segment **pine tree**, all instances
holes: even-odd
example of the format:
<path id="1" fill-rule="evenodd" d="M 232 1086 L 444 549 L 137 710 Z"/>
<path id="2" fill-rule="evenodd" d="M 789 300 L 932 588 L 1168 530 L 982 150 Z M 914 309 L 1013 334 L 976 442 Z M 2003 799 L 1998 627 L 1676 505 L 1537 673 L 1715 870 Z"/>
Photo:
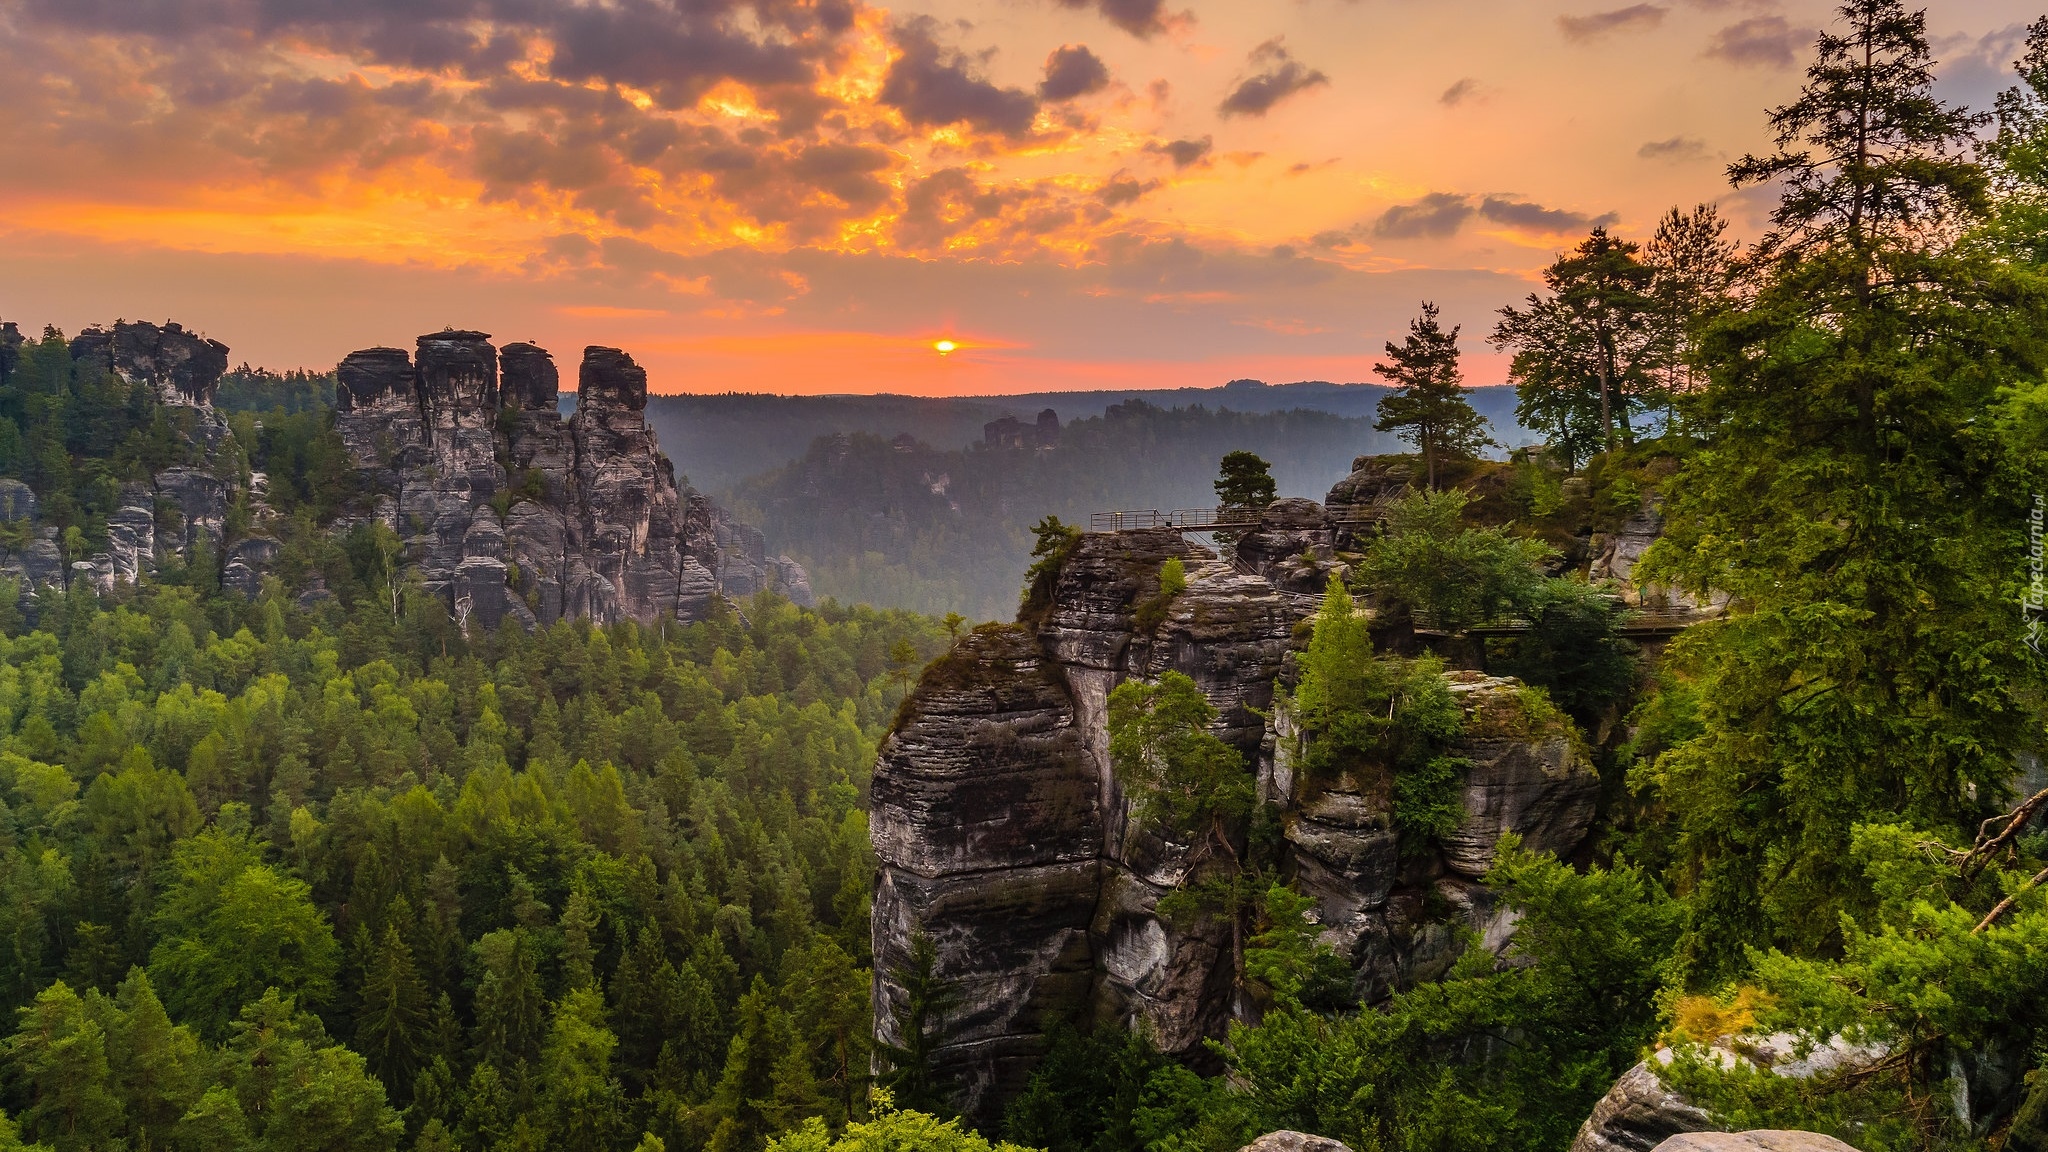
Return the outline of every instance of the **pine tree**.
<path id="1" fill-rule="evenodd" d="M 1489 437 L 1487 421 L 1474 410 L 1464 396 L 1457 344 L 1460 327 L 1444 331 L 1439 322 L 1439 310 L 1433 302 L 1423 301 L 1421 315 L 1411 322 L 1409 333 L 1402 344 L 1386 343 L 1388 362 L 1375 364 L 1373 371 L 1396 389 L 1379 401 L 1376 431 L 1394 431 L 1422 452 L 1428 487 L 1436 488 L 1439 461 L 1449 458 L 1470 458 L 1495 442 Z"/>
<path id="2" fill-rule="evenodd" d="M 913 934 L 907 960 L 889 971 L 890 982 L 903 993 L 891 1010 L 896 1042 L 877 1040 L 875 1047 L 890 1067 L 879 1079 L 900 1107 L 942 1115 L 950 1113 L 950 1087 L 936 1066 L 936 1053 L 948 1036 L 946 1016 L 957 1003 L 959 995 L 953 985 L 937 972 L 937 946 L 930 936 L 920 931 Z"/>
<path id="3" fill-rule="evenodd" d="M 372 950 L 365 965 L 355 1021 L 354 1048 L 365 1056 L 370 1066 L 401 1102 L 408 1098 L 432 1038 L 432 1008 L 429 995 L 393 917 L 379 942 Z"/>

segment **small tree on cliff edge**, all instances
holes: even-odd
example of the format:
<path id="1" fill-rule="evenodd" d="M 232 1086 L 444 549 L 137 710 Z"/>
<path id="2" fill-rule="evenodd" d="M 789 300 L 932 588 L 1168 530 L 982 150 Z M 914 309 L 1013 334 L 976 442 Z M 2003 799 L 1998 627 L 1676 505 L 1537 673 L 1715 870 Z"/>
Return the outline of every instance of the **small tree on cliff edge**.
<path id="1" fill-rule="evenodd" d="M 1225 455 L 1221 460 L 1219 477 L 1213 486 L 1219 502 L 1218 515 L 1247 514 L 1255 518 L 1273 501 L 1277 490 L 1267 461 L 1250 451 L 1236 450 Z M 1235 532 L 1216 532 L 1214 537 L 1219 543 L 1229 544 L 1237 537 Z"/>
<path id="2" fill-rule="evenodd" d="M 1420 317 L 1411 322 L 1409 334 L 1401 345 L 1385 344 L 1390 363 L 1376 363 L 1373 371 L 1395 387 L 1395 391 L 1379 400 L 1376 431 L 1394 431 L 1422 452 L 1430 489 L 1435 489 L 1438 460 L 1446 457 L 1468 458 L 1494 443 L 1488 434 L 1488 421 L 1473 409 L 1463 394 L 1457 338 L 1461 328 L 1441 329 L 1437 305 L 1425 300 Z"/>

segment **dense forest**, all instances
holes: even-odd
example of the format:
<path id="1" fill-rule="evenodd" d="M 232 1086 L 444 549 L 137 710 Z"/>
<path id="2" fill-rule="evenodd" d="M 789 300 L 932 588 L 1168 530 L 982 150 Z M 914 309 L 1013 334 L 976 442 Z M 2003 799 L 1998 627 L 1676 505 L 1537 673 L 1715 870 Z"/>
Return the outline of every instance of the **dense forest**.
<path id="1" fill-rule="evenodd" d="M 272 597 L 247 605 L 167 582 L 113 604 L 84 591 L 37 596 L 37 626 L 0 640 L 3 936 L 0 993 L 20 1019 L 1 1056 L 21 1137 L 58 1148 L 612 1148 L 650 1132 L 678 1147 L 745 1148 L 811 1114 L 841 1122 L 864 1109 L 868 1065 L 865 774 L 908 667 L 937 650 L 944 633 L 917 617 L 863 610 L 808 613 L 771 600 L 688 630 L 573 626 L 465 638 L 448 627 L 420 629 L 440 608 L 416 604 L 394 620 L 380 598 L 307 610 Z"/>

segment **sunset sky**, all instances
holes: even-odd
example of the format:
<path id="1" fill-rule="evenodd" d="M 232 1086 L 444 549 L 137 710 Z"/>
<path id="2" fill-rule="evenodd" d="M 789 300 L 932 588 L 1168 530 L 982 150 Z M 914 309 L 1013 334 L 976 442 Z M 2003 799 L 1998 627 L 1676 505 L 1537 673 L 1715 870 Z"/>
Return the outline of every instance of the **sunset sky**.
<path id="1" fill-rule="evenodd" d="M 1747 234 L 1767 201 L 1725 188 L 1725 164 L 1769 144 L 1763 112 L 1793 95 L 1828 5 L 1794 0 L 1671 0 L 1622 6 L 1479 0 L 734 0 L 0 0 L 0 317 L 31 331 L 123 319 L 182 320 L 259 366 L 329 369 L 344 352 L 454 325 L 541 343 L 570 365 L 586 343 L 621 345 L 649 367 L 656 391 L 971 393 L 1217 384 L 1232 378 L 1360 380 L 1425 296 L 1465 329 L 1470 383 L 1500 383 L 1502 364 L 1481 343 L 1493 310 L 1529 292 L 1532 274 L 1597 221 L 1640 239 L 1668 206 L 1715 199 Z M 2045 0 L 1942 0 L 1928 12 L 1945 97 L 1986 108 Z"/>

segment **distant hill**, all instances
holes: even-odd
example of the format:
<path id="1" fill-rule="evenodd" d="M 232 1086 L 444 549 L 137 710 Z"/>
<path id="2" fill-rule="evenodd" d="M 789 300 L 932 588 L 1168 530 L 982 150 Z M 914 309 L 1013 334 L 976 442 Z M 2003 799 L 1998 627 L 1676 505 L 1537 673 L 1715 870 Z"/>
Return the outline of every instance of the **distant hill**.
<path id="1" fill-rule="evenodd" d="M 929 398 L 894 395 L 791 397 L 739 393 L 650 397 L 646 416 L 675 465 L 698 488 L 717 493 L 804 454 L 817 437 L 837 433 L 865 433 L 887 438 L 903 433 L 938 449 L 960 449 L 981 440 L 983 425 L 1006 415 L 1029 421 L 1043 408 L 1053 408 L 1064 423 L 1102 415 L 1109 407 L 1135 399 L 1160 408 L 1195 407 L 1239 413 L 1271 413 L 1301 409 L 1366 420 L 1363 434 L 1367 438 L 1378 401 L 1389 390 L 1382 385 L 1303 382 L 1275 385 L 1244 379 L 1217 387 L 1162 390 L 1041 392 L 1004 396 Z M 1514 393 L 1510 386 L 1469 389 L 1474 407 L 1493 423 L 1497 438 L 1513 447 L 1540 439 L 1513 423 Z M 1397 450 L 1390 439 L 1359 442 L 1356 452 Z M 1281 458 L 1294 454 L 1284 443 L 1267 446 Z"/>
<path id="2" fill-rule="evenodd" d="M 1213 484 L 1223 454 L 1242 447 L 1270 459 L 1280 494 L 1321 499 L 1358 454 L 1401 451 L 1394 436 L 1373 431 L 1370 419 L 1302 409 L 1273 412 L 1227 411 L 1203 407 L 1161 408 L 1146 398 L 1110 405 L 1104 413 L 1065 423 L 1057 449 L 945 448 L 857 431 L 815 439 L 800 459 L 722 491 L 738 515 L 763 529 L 771 549 L 802 561 L 818 595 L 938 613 L 958 611 L 974 619 L 1007 619 L 1016 611 L 1018 574 L 1028 567 L 1032 524 L 1048 513 L 1085 526 L 1090 512 L 1134 508 L 1206 507 L 1215 503 Z"/>

